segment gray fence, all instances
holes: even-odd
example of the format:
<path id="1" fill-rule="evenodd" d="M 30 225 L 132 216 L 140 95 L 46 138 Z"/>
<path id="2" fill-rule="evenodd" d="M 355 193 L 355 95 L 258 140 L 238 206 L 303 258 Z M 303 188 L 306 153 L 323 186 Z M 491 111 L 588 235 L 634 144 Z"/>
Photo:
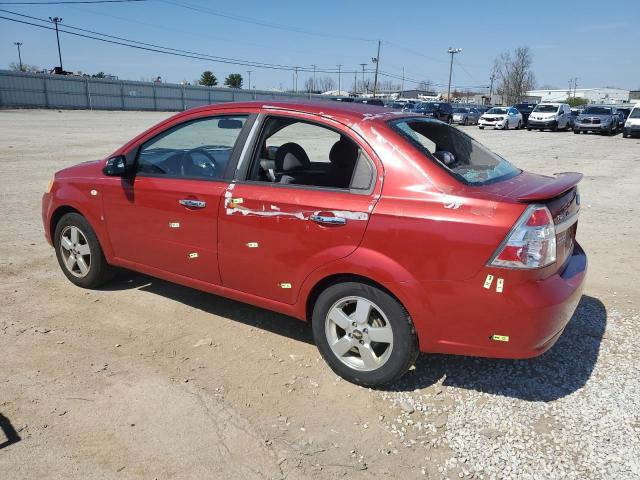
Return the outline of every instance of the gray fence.
<path id="1" fill-rule="evenodd" d="M 208 104 L 235 101 L 323 98 L 318 95 L 296 94 L 266 91 L 223 88 L 144 82 L 98 79 L 94 78 L 37 74 L 0 70 L 0 108 L 52 108 L 118 110 L 179 111 Z"/>

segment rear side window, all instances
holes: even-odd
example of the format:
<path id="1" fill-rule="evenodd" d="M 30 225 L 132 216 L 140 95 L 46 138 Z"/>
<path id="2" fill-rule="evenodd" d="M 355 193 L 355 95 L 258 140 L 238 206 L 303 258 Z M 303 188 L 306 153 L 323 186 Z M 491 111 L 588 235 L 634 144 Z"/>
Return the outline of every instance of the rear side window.
<path id="1" fill-rule="evenodd" d="M 519 174 L 520 170 L 515 167 L 501 157 L 490 151 L 460 130 L 443 123 L 421 118 L 407 118 L 390 122 L 390 126 L 404 137 L 421 153 L 444 168 L 464 183 L 472 185 L 481 185 L 513 177 Z"/>
<path id="2" fill-rule="evenodd" d="M 247 119 L 246 115 L 232 117 L 214 117 L 202 119 L 181 124 L 160 134 L 142 145 L 138 156 L 137 167 L 138 174 L 176 178 L 207 179 L 212 180 L 223 178 L 228 163 L 237 140 Z"/>
<path id="3" fill-rule="evenodd" d="M 350 138 L 329 128 L 313 123 L 285 117 L 274 116 L 266 120 L 259 141 L 249 174 L 248 180 L 278 184 L 367 191 L 372 187 L 374 175 L 374 169 L 371 162 L 359 146 Z"/>

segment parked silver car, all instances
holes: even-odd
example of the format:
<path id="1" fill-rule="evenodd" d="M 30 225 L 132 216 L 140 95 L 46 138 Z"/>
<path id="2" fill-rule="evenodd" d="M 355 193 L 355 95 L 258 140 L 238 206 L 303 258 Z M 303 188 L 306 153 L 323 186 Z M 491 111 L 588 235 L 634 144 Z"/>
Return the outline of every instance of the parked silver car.
<path id="1" fill-rule="evenodd" d="M 592 105 L 587 107 L 576 119 L 573 131 L 577 134 L 581 132 L 587 132 L 591 131 L 609 135 L 617 134 L 619 122 L 619 118 L 616 107 Z"/>
<path id="2" fill-rule="evenodd" d="M 453 123 L 464 125 L 477 125 L 480 117 L 480 112 L 476 109 L 472 107 L 463 107 L 453 106 Z"/>

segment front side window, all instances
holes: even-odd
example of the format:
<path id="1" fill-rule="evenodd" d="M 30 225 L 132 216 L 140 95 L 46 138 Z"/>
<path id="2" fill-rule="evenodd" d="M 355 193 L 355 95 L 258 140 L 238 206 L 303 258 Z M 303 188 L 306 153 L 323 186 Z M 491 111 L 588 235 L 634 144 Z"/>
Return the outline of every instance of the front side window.
<path id="1" fill-rule="evenodd" d="M 248 180 L 280 184 L 345 189 L 367 190 L 372 186 L 374 169 L 371 162 L 363 151 L 352 139 L 333 130 L 316 124 L 285 117 L 273 117 L 266 119 L 249 174 Z"/>
<path id="2" fill-rule="evenodd" d="M 418 151 L 444 168 L 466 184 L 475 185 L 480 185 L 510 178 L 519 174 L 520 170 L 515 167 L 501 157 L 490 151 L 472 138 L 461 131 L 446 124 L 422 118 L 408 118 L 390 121 L 390 126 L 406 138 Z"/>
<path id="3" fill-rule="evenodd" d="M 137 165 L 137 173 L 144 175 L 215 180 L 223 178 L 224 174 L 237 140 L 247 119 L 246 115 L 229 117 L 225 116 L 201 119 L 185 123 L 160 134 L 144 144 L 140 149 Z"/>

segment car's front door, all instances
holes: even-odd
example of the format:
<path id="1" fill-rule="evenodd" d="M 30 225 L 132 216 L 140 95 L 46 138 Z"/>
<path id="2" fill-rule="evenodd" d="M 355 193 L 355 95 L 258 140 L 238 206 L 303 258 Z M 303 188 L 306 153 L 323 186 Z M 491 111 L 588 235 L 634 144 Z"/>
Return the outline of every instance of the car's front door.
<path id="1" fill-rule="evenodd" d="M 135 167 L 135 175 L 129 178 L 112 178 L 104 190 L 104 213 L 110 240 L 116 257 L 135 266 L 141 266 L 215 284 L 220 283 L 217 259 L 217 217 L 220 203 L 228 185 L 227 166 L 233 160 L 237 141 L 246 122 L 247 115 L 202 118 L 177 125 L 157 135 L 140 146 Z"/>
<path id="2" fill-rule="evenodd" d="M 253 157 L 242 160 L 250 162 L 238 182 L 230 186 L 219 215 L 219 253 L 222 282 L 225 287 L 288 304 L 294 304 L 300 288 L 305 278 L 318 267 L 347 256 L 357 248 L 364 234 L 380 185 L 376 184 L 375 165 L 361 147 L 344 133 L 313 123 L 273 115 L 264 122 Z M 275 151 L 275 164 L 260 158 L 268 151 Z"/>

